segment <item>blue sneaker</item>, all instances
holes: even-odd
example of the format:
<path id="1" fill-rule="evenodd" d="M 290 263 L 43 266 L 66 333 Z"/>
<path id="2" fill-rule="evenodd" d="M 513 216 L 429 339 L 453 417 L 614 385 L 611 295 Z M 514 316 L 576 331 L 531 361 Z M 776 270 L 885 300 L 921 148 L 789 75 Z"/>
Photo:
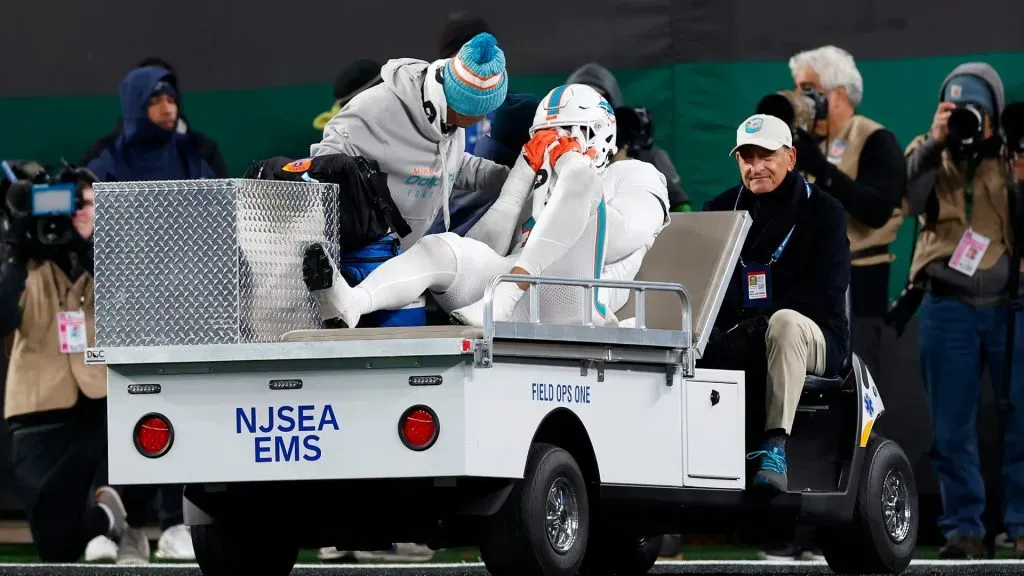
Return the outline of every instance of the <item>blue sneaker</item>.
<path id="1" fill-rule="evenodd" d="M 771 442 L 766 442 L 760 450 L 747 455 L 747 459 L 761 458 L 760 467 L 753 480 L 753 486 L 769 487 L 779 492 L 787 492 L 788 490 L 786 454 L 784 448 Z"/>

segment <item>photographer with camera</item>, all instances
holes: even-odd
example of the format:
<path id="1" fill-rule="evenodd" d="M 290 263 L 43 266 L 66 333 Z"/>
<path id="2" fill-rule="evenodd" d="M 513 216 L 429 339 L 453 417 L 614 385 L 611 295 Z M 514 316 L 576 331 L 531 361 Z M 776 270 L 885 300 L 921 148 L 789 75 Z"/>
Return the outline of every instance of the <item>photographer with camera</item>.
<path id="1" fill-rule="evenodd" d="M 1019 247 L 1013 241 L 1020 238 L 1019 200 L 1007 193 L 1019 188 L 1024 176 L 1024 164 L 1019 160 L 1020 122 L 1001 121 L 1005 98 L 1001 78 L 989 64 L 976 62 L 959 65 L 941 83 L 938 105 L 928 132 L 915 138 L 907 150 L 909 213 L 917 217 L 920 227 L 911 264 L 910 284 L 894 310 L 900 309 L 896 323 L 905 323 L 920 304 L 920 361 L 932 422 L 933 444 L 931 460 L 939 482 L 943 508 L 938 524 L 948 542 L 939 550 L 942 558 L 984 558 L 988 556 L 982 517 L 985 507 L 985 489 L 980 468 L 976 422 L 981 399 L 980 383 L 984 359 L 1003 405 L 1003 441 L 1004 523 L 1018 558 L 1024 559 L 1024 419 L 1019 408 L 1024 407 L 1024 318 L 1009 307 L 1021 304 Z M 1006 144 L 1018 152 L 1013 165 Z M 1001 131 L 1017 134 L 1004 140 Z"/>
<path id="2" fill-rule="evenodd" d="M 875 121 L 855 112 L 863 97 L 863 81 L 853 57 L 846 51 L 834 46 L 827 46 L 794 55 L 789 64 L 797 89 L 816 96 L 819 102 L 812 131 L 797 129 L 794 144 L 798 152 L 798 168 L 843 205 L 847 212 L 847 235 L 850 241 L 851 259 L 852 348 L 878 379 L 880 372 L 880 342 L 884 316 L 887 311 L 891 264 L 895 259 L 888 246 L 895 241 L 903 220 L 901 206 L 906 184 L 906 167 L 902 149 L 893 133 Z"/>
<path id="3" fill-rule="evenodd" d="M 126 527 L 126 511 L 116 491 L 106 485 L 106 376 L 102 366 L 86 366 L 82 355 L 94 338 L 92 259 L 93 206 L 92 176 L 88 171 L 66 167 L 53 185 L 43 167 L 33 162 L 3 163 L 0 179 L 4 260 L 0 269 L 0 339 L 15 334 L 5 389 L 4 419 L 11 432 L 12 465 L 19 498 L 23 505 L 39 557 L 45 562 L 76 562 L 90 541 L 99 535 L 118 540 Z"/>

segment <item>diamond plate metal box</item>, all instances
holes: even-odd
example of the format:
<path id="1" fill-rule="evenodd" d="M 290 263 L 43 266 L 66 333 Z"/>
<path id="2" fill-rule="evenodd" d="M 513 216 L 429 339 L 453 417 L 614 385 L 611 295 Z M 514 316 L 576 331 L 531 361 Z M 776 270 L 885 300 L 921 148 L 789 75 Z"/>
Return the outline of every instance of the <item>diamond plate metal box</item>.
<path id="1" fill-rule="evenodd" d="M 276 342 L 286 331 L 319 327 L 322 321 L 302 279 L 302 259 L 305 248 L 316 241 L 325 243 L 336 262 L 338 257 L 338 187 L 334 184 L 304 183 L 234 179 L 209 180 L 95 183 L 95 251 L 96 347 L 135 347 Z"/>

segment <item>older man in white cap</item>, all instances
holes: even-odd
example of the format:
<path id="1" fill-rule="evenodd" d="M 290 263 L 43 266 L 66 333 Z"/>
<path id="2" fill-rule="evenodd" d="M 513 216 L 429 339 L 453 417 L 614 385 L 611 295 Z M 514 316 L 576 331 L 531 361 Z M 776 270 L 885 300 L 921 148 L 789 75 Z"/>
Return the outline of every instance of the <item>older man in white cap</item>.
<path id="1" fill-rule="evenodd" d="M 806 374 L 825 376 L 837 375 L 849 355 L 849 332 L 844 301 L 850 274 L 850 254 L 845 213 L 840 203 L 795 172 L 797 158 L 790 127 L 777 117 L 757 113 L 739 125 L 733 150 L 742 182 L 706 203 L 703 210 L 721 211 L 744 210 L 751 214 L 753 221 L 700 367 L 745 369 L 748 386 L 768 386 L 764 396 L 749 389 L 746 398 L 766 397 L 765 414 L 752 410 L 749 416 L 758 418 L 747 428 L 763 436 L 750 439 L 758 449 L 749 457 L 761 459 L 753 484 L 782 492 L 788 491 L 785 444 L 792 427 Z M 764 427 L 755 426 L 763 416 Z"/>

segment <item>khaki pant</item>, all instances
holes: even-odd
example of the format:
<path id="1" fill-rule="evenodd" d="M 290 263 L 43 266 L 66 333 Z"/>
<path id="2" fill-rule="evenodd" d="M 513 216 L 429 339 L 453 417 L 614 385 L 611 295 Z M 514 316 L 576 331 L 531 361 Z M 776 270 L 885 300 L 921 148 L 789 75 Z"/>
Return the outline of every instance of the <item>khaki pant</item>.
<path id="1" fill-rule="evenodd" d="M 791 433 L 805 378 L 808 373 L 819 376 L 824 373 L 826 361 L 826 343 L 821 329 L 809 318 L 793 310 L 781 309 L 770 317 L 765 339 L 767 347 L 766 430 L 784 429 L 787 434 Z"/>

